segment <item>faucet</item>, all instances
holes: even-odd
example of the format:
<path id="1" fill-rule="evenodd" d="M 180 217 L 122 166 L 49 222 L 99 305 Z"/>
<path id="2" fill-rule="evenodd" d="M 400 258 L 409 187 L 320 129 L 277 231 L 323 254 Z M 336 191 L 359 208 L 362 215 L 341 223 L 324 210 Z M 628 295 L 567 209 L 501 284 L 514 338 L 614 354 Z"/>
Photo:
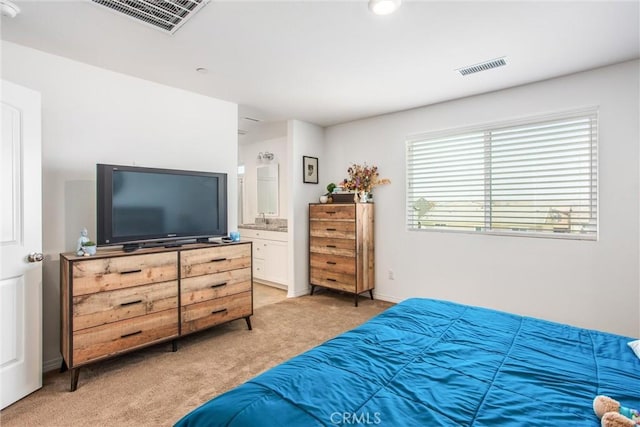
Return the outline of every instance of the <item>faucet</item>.
<path id="1" fill-rule="evenodd" d="M 262 212 L 260 214 L 262 218 L 262 223 L 266 224 L 267 223 L 266 219 L 265 214 L 266 213 Z"/>

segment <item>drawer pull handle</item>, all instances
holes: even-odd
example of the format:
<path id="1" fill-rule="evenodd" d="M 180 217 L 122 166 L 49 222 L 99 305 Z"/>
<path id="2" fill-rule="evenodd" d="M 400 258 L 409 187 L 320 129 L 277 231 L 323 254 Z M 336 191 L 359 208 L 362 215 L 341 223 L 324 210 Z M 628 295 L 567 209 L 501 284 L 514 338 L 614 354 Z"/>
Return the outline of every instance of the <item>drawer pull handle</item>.
<path id="1" fill-rule="evenodd" d="M 336 245 L 326 245 L 327 248 L 336 248 Z"/>
<path id="2" fill-rule="evenodd" d="M 327 261 L 326 264 L 332 265 L 336 265 L 336 262 L 332 261 Z"/>
<path id="3" fill-rule="evenodd" d="M 338 280 L 331 278 L 327 278 L 326 280 L 328 281 L 335 282 Z"/>
<path id="4" fill-rule="evenodd" d="M 326 231 L 338 231 L 334 228 L 326 228 Z"/>
<path id="5" fill-rule="evenodd" d="M 142 330 L 140 330 L 138 331 L 122 335 L 121 334 L 121 338 L 124 338 L 140 334 L 142 333 Z"/>
<path id="6" fill-rule="evenodd" d="M 211 285 L 210 287 L 212 288 L 216 288 L 226 286 L 227 284 L 227 282 L 223 282 L 223 283 Z"/>
<path id="7" fill-rule="evenodd" d="M 211 260 L 211 262 L 221 262 L 227 260 L 227 258 L 225 257 L 221 258 L 216 258 Z"/>
<path id="8" fill-rule="evenodd" d="M 334 211 L 328 211 L 325 213 L 330 214 L 335 214 L 338 212 Z"/>
<path id="9" fill-rule="evenodd" d="M 216 314 L 220 313 L 227 312 L 227 309 L 226 308 L 222 308 L 224 309 L 216 310 L 212 311 L 211 314 Z"/>
<path id="10" fill-rule="evenodd" d="M 142 303 L 142 300 L 138 300 L 134 301 L 122 303 L 120 305 L 124 307 L 125 306 L 127 306 L 135 304 Z"/>
<path id="11" fill-rule="evenodd" d="M 121 275 L 137 273 L 139 273 L 143 270 L 140 269 L 136 269 L 138 270 L 133 270 L 120 272 Z"/>

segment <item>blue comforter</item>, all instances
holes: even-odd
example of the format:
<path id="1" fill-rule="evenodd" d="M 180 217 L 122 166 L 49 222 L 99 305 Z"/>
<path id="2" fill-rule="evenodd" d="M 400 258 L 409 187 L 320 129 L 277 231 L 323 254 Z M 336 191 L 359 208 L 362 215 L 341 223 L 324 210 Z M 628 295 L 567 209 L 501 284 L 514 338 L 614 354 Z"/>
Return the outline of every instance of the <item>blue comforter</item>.
<path id="1" fill-rule="evenodd" d="M 609 395 L 627 406 L 640 408 L 640 362 L 627 345 L 629 338 L 486 309 L 427 299 L 410 299 L 389 309 L 366 323 L 274 368 L 238 387 L 200 406 L 178 422 L 177 426 L 313 426 L 327 425 L 434 426 L 548 426 L 565 425 L 600 426 L 591 406 L 593 398 L 599 394 Z"/>

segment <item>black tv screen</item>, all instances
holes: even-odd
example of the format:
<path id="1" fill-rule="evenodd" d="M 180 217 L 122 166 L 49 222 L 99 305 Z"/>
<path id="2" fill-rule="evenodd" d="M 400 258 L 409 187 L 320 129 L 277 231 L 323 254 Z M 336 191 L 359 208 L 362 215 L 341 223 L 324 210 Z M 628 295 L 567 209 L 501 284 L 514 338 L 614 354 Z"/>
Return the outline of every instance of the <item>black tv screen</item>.
<path id="1" fill-rule="evenodd" d="M 97 164 L 97 183 L 98 245 L 106 245 L 140 243 L 159 240 L 159 241 L 182 240 L 226 236 L 227 232 L 227 175 L 222 173 L 176 170 Z"/>

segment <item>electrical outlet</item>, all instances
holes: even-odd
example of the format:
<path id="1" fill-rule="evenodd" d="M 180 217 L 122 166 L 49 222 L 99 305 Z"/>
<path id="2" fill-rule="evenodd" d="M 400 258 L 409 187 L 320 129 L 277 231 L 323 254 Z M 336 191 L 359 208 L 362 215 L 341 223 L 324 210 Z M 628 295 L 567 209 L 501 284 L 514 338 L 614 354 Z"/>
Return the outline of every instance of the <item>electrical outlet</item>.
<path id="1" fill-rule="evenodd" d="M 391 270 L 388 270 L 388 279 L 393 280 L 394 280 L 394 274 L 393 270 L 389 269 Z"/>

